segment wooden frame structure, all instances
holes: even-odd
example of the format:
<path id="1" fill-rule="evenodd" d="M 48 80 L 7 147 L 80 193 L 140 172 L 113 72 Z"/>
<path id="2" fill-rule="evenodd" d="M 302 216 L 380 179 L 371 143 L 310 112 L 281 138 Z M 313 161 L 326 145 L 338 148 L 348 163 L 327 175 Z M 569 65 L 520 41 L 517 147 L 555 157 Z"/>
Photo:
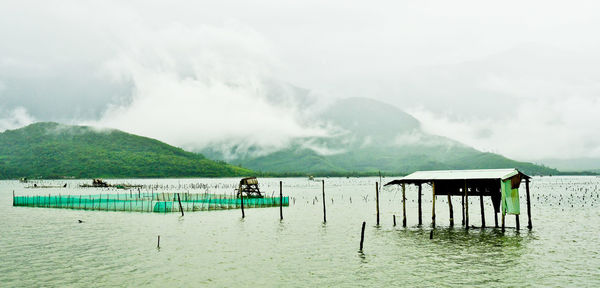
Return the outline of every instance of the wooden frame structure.
<path id="1" fill-rule="evenodd" d="M 247 197 L 256 198 L 262 198 L 264 197 L 260 191 L 259 187 L 258 186 L 258 181 L 256 177 L 248 177 L 240 180 L 237 196 L 238 198 L 242 196 L 244 192 L 245 193 Z"/>
<path id="2" fill-rule="evenodd" d="M 469 230 L 469 202 L 464 200 L 470 196 L 479 197 L 481 214 L 482 228 L 485 228 L 484 200 L 484 196 L 490 197 L 495 211 L 494 215 L 495 227 L 498 227 L 498 213 L 502 211 L 501 225 L 503 232 L 505 227 L 505 216 L 507 211 L 503 208 L 501 186 L 503 181 L 511 180 L 512 189 L 518 189 L 522 180 L 525 180 L 528 222 L 527 228 L 532 230 L 530 197 L 529 184 L 531 177 L 524 174 L 516 169 L 483 169 L 479 170 L 453 170 L 431 171 L 419 171 L 385 184 L 385 186 L 392 185 L 401 185 L 403 197 L 403 226 L 406 227 L 405 194 L 405 184 L 418 185 L 418 224 L 422 226 L 422 211 L 421 207 L 422 203 L 421 198 L 423 184 L 429 184 L 432 188 L 432 227 L 436 226 L 435 204 L 436 196 L 447 196 L 449 205 L 450 226 L 454 226 L 454 214 L 451 196 L 460 196 L 462 205 L 462 224 Z M 516 229 L 520 230 L 519 213 L 515 214 L 516 220 Z"/>

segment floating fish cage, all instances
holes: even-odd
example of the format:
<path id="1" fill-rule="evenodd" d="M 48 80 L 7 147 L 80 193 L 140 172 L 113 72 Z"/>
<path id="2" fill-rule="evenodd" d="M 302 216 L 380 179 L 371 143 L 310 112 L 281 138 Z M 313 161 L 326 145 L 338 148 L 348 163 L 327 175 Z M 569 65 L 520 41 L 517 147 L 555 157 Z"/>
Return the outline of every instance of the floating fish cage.
<path id="1" fill-rule="evenodd" d="M 238 198 L 234 195 L 212 194 L 168 193 L 131 193 L 127 194 L 109 194 L 87 195 L 48 195 L 26 196 L 13 196 L 13 206 L 36 207 L 91 210 L 116 211 L 153 212 L 167 213 L 171 212 L 192 211 L 224 210 L 229 209 L 237 209 L 241 207 L 242 203 L 242 199 Z M 243 202 L 244 208 L 257 208 L 283 206 L 289 206 L 289 197 L 268 197 L 260 198 L 244 197 Z"/>

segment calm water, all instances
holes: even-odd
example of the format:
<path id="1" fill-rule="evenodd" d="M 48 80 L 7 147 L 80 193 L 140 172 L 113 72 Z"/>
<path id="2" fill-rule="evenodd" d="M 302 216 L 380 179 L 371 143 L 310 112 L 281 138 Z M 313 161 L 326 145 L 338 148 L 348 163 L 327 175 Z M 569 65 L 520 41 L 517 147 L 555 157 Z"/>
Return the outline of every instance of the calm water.
<path id="1" fill-rule="evenodd" d="M 533 231 L 508 229 L 504 236 L 495 228 L 463 230 L 460 226 L 460 197 L 453 198 L 458 227 L 448 228 L 448 206 L 443 196 L 436 201 L 437 226 L 433 241 L 429 239 L 431 208 L 431 189 L 424 188 L 424 227 L 417 228 L 416 188 L 410 187 L 407 192 L 407 215 L 409 228 L 393 227 L 392 214 L 401 225 L 401 191 L 395 187 L 385 188 L 381 193 L 381 227 L 375 227 L 375 178 L 327 178 L 326 184 L 327 223 L 323 224 L 320 182 L 297 178 L 284 180 L 284 195 L 292 197 L 289 207 L 284 207 L 284 220 L 279 222 L 279 208 L 248 209 L 244 220 L 239 210 L 189 212 L 185 215 L 127 212 L 114 212 L 12 207 L 12 190 L 18 195 L 116 193 L 114 189 L 76 188 L 81 181 L 47 181 L 37 185 L 60 185 L 68 182 L 68 188 L 26 189 L 24 184 L 14 181 L 0 181 L 0 282 L 2 287 L 27 286 L 186 286 L 278 286 L 301 287 L 330 286 L 345 287 L 366 286 L 418 286 L 422 287 L 466 285 L 471 286 L 600 286 L 600 177 L 545 177 L 532 179 Z M 170 179 L 166 180 L 129 180 L 124 182 L 161 185 L 154 191 L 204 193 L 231 193 L 238 179 Z M 477 226 L 481 224 L 478 198 L 472 198 L 469 206 L 471 224 Z M 278 191 L 279 179 L 260 179 L 262 190 L 270 194 Z M 362 220 L 367 222 L 364 252 L 358 252 Z M 486 224 L 493 224 L 491 201 L 486 199 Z M 525 202 L 522 197 L 522 229 L 527 225 Z M 515 226 L 514 216 L 507 216 L 507 227 Z M 209 186 L 189 188 L 190 183 L 203 183 Z M 157 235 L 161 235 L 161 248 L 156 249 Z"/>

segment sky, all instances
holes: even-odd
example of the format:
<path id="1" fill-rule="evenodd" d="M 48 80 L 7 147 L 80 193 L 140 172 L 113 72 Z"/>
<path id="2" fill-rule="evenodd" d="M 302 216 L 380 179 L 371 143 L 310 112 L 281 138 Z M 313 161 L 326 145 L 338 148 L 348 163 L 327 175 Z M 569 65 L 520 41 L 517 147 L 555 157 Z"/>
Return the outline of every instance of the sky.
<path id="1" fill-rule="evenodd" d="M 159 139 L 171 144 L 192 149 L 241 137 L 253 144 L 272 148 L 283 147 L 294 137 L 327 136 L 332 130 L 306 120 L 307 116 L 340 98 L 355 97 L 372 98 L 397 106 L 417 118 L 426 132 L 452 138 L 481 150 L 530 161 L 548 158 L 600 158 L 600 37 L 596 37 L 600 26 L 600 4 L 596 1 L 223 1 L 0 1 L 0 131 L 17 128 L 36 121 L 54 121 L 110 127 Z"/>

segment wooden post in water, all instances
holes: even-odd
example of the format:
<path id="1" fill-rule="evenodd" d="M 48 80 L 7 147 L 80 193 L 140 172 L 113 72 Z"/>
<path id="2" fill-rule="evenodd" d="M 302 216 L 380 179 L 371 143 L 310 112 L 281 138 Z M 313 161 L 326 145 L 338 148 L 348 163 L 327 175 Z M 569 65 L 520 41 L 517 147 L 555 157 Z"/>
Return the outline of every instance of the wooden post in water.
<path id="1" fill-rule="evenodd" d="M 481 217 L 482 227 L 480 228 L 485 228 L 486 224 L 485 223 L 484 204 L 483 199 L 483 191 L 480 191 L 480 203 Z"/>
<path id="2" fill-rule="evenodd" d="M 362 225 L 361 234 L 360 248 L 359 251 L 363 251 L 364 235 L 365 228 L 366 222 L 363 221 Z"/>
<path id="3" fill-rule="evenodd" d="M 379 185 L 377 181 L 376 184 L 376 203 L 376 221 L 378 227 L 380 224 L 379 204 Z"/>
<path id="4" fill-rule="evenodd" d="M 239 186 L 239 193 L 241 201 L 241 208 L 242 214 L 242 218 L 245 218 L 244 207 L 243 196 L 241 183 Z"/>
<path id="5" fill-rule="evenodd" d="M 158 239 L 157 244 L 157 248 L 160 248 L 160 235 L 158 235 L 158 238 L 157 241 Z"/>
<path id="6" fill-rule="evenodd" d="M 397 216 L 393 215 L 393 225 L 395 228 L 396 224 L 396 217 Z"/>
<path id="7" fill-rule="evenodd" d="M 505 229 L 505 212 L 503 208 L 502 207 L 501 225 L 502 233 L 504 233 Z"/>
<path id="8" fill-rule="evenodd" d="M 495 228 L 496 228 L 500 227 L 498 225 L 498 215 L 496 214 L 498 214 L 495 210 L 494 212 Z"/>
<path id="9" fill-rule="evenodd" d="M 464 183 L 465 209 L 465 224 L 467 231 L 469 228 L 469 219 L 468 210 L 469 206 L 468 195 L 467 181 L 465 179 Z"/>
<path id="10" fill-rule="evenodd" d="M 432 227 L 435 228 L 435 202 L 436 198 L 435 191 L 435 182 L 432 182 L 432 217 Z"/>
<path id="11" fill-rule="evenodd" d="M 519 215 L 517 214 L 515 215 L 516 219 L 515 217 L 516 221 L 516 230 L 518 231 L 520 230 L 520 226 Z"/>
<path id="12" fill-rule="evenodd" d="M 280 181 L 280 210 L 280 220 L 283 220 L 283 216 L 282 209 L 283 205 L 282 202 L 283 204 L 282 188 L 282 181 Z"/>
<path id="13" fill-rule="evenodd" d="M 454 225 L 453 208 L 452 202 L 451 199 L 450 191 L 448 191 L 448 200 L 449 210 L 449 214 L 450 220 L 449 218 L 450 224 L 450 226 L 453 227 Z"/>
<path id="14" fill-rule="evenodd" d="M 422 224 L 422 204 L 421 206 L 422 200 L 422 186 L 420 182 L 418 185 L 418 225 L 421 226 Z"/>
<path id="15" fill-rule="evenodd" d="M 528 229 L 531 230 L 532 228 L 531 214 L 530 197 L 529 183 L 529 179 L 528 178 L 525 180 L 526 186 L 526 195 L 527 205 L 528 223 Z"/>
<path id="16" fill-rule="evenodd" d="M 184 214 L 184 213 L 180 199 L 180 193 L 177 193 L 177 196 L 180 210 L 182 215 L 181 215 L 183 218 Z"/>
<path id="17" fill-rule="evenodd" d="M 461 208 L 462 212 L 461 225 L 465 226 L 465 202 L 464 195 L 465 194 L 461 195 Z"/>
<path id="18" fill-rule="evenodd" d="M 323 206 L 323 217 L 324 221 L 322 222 L 326 223 L 326 208 L 325 197 L 324 180 L 322 180 L 322 190 L 323 200 L 322 198 Z"/>
<path id="19" fill-rule="evenodd" d="M 402 195 L 403 213 L 403 227 L 405 227 L 407 226 L 406 211 L 406 205 L 405 188 L 405 183 L 402 183 Z"/>

